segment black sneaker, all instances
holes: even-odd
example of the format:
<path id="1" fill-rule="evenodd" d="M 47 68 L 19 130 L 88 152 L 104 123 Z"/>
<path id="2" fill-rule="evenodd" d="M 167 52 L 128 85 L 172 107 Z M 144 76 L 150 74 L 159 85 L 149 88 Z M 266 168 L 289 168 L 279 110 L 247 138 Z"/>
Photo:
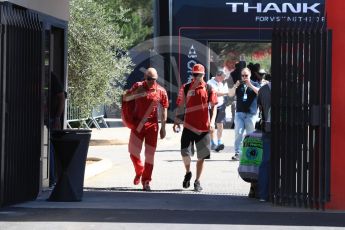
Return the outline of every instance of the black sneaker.
<path id="1" fill-rule="evenodd" d="M 232 160 L 237 161 L 241 160 L 240 159 L 239 155 L 240 154 L 236 153 L 235 154 L 232 158 Z"/>
<path id="2" fill-rule="evenodd" d="M 223 148 L 225 147 L 224 144 L 220 144 L 216 147 L 215 151 L 218 152 L 225 149 Z"/>
<path id="3" fill-rule="evenodd" d="M 192 173 L 191 172 L 187 172 L 185 175 L 183 183 L 183 188 L 189 188 L 190 186 L 190 182 L 192 175 Z"/>
<path id="4" fill-rule="evenodd" d="M 200 181 L 195 181 L 194 184 L 194 191 L 199 192 L 203 190 L 203 189 L 200 184 Z"/>

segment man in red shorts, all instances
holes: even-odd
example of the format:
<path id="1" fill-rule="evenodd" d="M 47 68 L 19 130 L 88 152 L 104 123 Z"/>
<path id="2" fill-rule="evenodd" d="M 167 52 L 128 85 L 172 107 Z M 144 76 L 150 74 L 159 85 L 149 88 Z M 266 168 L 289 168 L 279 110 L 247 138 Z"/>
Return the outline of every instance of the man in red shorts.
<path id="1" fill-rule="evenodd" d="M 194 184 L 194 190 L 198 192 L 202 190 L 200 183 L 200 178 L 203 168 L 204 159 L 210 159 L 210 136 L 209 132 L 214 129 L 216 113 L 217 95 L 210 85 L 209 87 L 204 80 L 205 70 L 204 66 L 200 64 L 195 64 L 192 71 L 193 79 L 190 84 L 184 84 L 181 88 L 176 102 L 178 107 L 176 111 L 176 116 L 173 128 L 175 132 L 179 129 L 182 122 L 179 118 L 179 114 L 185 109 L 184 121 L 183 123 L 184 127 L 181 138 L 181 153 L 186 171 L 182 187 L 187 188 L 190 186 L 190 182 L 192 175 L 190 168 L 191 158 L 194 154 L 194 143 L 195 143 L 197 150 L 196 176 Z M 209 105 L 211 106 L 212 116 L 210 120 L 209 113 Z"/>
<path id="2" fill-rule="evenodd" d="M 157 83 L 158 76 L 157 71 L 153 68 L 148 68 L 144 75 L 144 81 L 138 82 L 133 85 L 131 89 L 126 92 L 123 99 L 126 101 L 135 100 L 134 117 L 138 124 L 131 130 L 128 148 L 131 160 L 132 160 L 136 174 L 133 182 L 135 185 L 139 184 L 141 179 L 144 191 L 151 191 L 150 184 L 154 161 L 154 156 L 157 144 L 158 130 L 159 129 L 157 113 L 159 104 L 163 107 L 160 109 L 161 121 L 160 138 L 163 139 L 166 135 L 165 125 L 167 118 L 167 109 L 169 104 L 166 90 Z M 145 139 L 145 164 L 143 165 L 140 156 L 142 145 Z"/>

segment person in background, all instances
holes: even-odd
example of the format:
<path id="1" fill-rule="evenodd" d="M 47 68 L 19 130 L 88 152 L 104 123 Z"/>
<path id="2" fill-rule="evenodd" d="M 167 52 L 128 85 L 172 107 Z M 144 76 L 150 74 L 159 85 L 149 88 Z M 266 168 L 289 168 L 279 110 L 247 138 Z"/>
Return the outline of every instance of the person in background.
<path id="1" fill-rule="evenodd" d="M 230 73 L 230 77 L 227 80 L 227 84 L 229 88 L 229 89 L 233 87 L 235 82 L 236 83 L 239 80 L 241 80 L 241 72 L 246 66 L 246 62 L 244 60 L 237 62 L 235 65 L 235 69 Z M 230 128 L 233 129 L 234 127 L 234 123 L 236 107 L 236 96 L 235 96 L 230 97 L 229 95 L 229 100 L 231 101 L 230 105 L 231 111 L 231 115 Z"/>
<path id="2" fill-rule="evenodd" d="M 228 96 L 228 87 L 226 81 L 224 84 L 224 81 L 226 77 L 226 75 L 223 70 L 219 69 L 216 74 L 215 77 L 212 78 L 206 83 L 211 86 L 216 93 L 218 102 L 216 106 L 217 110 L 217 114 L 215 119 L 217 130 L 217 139 L 215 142 L 215 132 L 212 131 L 210 132 L 211 136 L 211 150 L 215 150 L 218 152 L 224 149 L 224 144 L 222 140 L 222 136 L 224 123 L 225 121 L 226 115 L 225 108 L 226 110 L 226 105 L 224 102 L 224 96 Z"/>
<path id="3" fill-rule="evenodd" d="M 266 73 L 265 69 L 261 68 L 258 72 L 257 74 L 258 82 L 260 85 L 261 86 L 265 85 L 266 84 L 270 82 L 266 79 L 265 75 L 266 77 L 267 71 Z"/>
<path id="4" fill-rule="evenodd" d="M 251 80 L 255 82 L 259 82 L 261 80 L 259 80 L 260 78 L 259 73 L 258 73 L 261 67 L 262 66 L 258 63 L 255 63 L 255 64 L 251 62 L 247 65 L 247 68 L 249 68 L 251 72 Z"/>
<path id="5" fill-rule="evenodd" d="M 268 83 L 261 87 L 258 93 L 258 107 L 261 113 L 261 118 L 260 122 L 261 126 L 263 143 L 263 158 L 259 168 L 259 173 L 256 192 L 255 196 L 259 197 L 260 201 L 267 201 L 269 198 L 269 186 L 270 164 L 270 158 L 271 150 L 270 152 L 271 136 L 271 82 Z"/>
<path id="6" fill-rule="evenodd" d="M 255 130 L 255 124 L 257 108 L 257 96 L 259 89 L 260 85 L 258 83 L 251 80 L 251 72 L 249 68 L 244 68 L 241 73 L 241 81 L 237 81 L 232 88 L 229 89 L 229 96 L 234 96 L 235 94 L 237 99 L 236 102 L 235 125 L 235 141 L 234 146 L 235 150 L 235 154 L 232 158 L 232 160 L 239 160 L 240 155 L 241 153 L 240 149 L 243 139 L 244 131 L 249 134 Z"/>
<path id="7" fill-rule="evenodd" d="M 163 107 L 160 110 L 161 122 L 160 137 L 161 139 L 165 138 L 166 134 L 165 126 L 167 118 L 167 109 L 169 104 L 166 90 L 157 83 L 158 75 L 156 69 L 152 68 L 148 68 L 144 75 L 144 81 L 138 82 L 133 85 L 132 88 L 125 92 L 123 99 L 127 101 L 135 100 L 135 107 L 134 111 L 136 120 L 138 120 L 138 124 L 135 129 L 131 130 L 128 149 L 136 174 L 133 181 L 135 185 L 139 184 L 141 179 L 141 181 L 144 191 L 151 191 L 150 183 L 152 179 L 152 174 L 154 162 L 154 155 L 156 150 L 159 126 L 158 123 L 158 108 L 159 104 Z M 142 163 L 140 156 L 144 139 L 145 141 L 145 164 Z"/>
<path id="8" fill-rule="evenodd" d="M 249 63 L 248 66 L 252 73 L 252 80 L 260 85 L 260 87 L 268 83 L 268 82 L 265 78 L 266 72 L 262 67 L 261 69 L 261 65 L 258 63 L 252 64 L 254 63 Z M 255 126 L 255 129 L 259 129 L 260 116 L 259 112 L 260 114 L 259 110 L 257 110 Z"/>
<path id="9" fill-rule="evenodd" d="M 213 132 L 216 114 L 217 94 L 212 88 L 208 86 L 204 80 L 205 72 L 204 66 L 200 64 L 195 64 L 192 69 L 193 79 L 191 83 L 185 84 L 180 88 L 176 103 L 177 105 L 176 115 L 173 127 L 173 129 L 176 133 L 180 128 L 180 124 L 183 123 L 184 127 L 182 132 L 181 141 L 181 153 L 186 172 L 183 182 L 183 188 L 187 188 L 190 186 L 190 182 L 192 175 L 190 168 L 191 162 L 191 158 L 194 154 L 194 143 L 195 143 L 197 150 L 196 176 L 194 184 L 194 190 L 198 192 L 202 190 L 200 182 L 200 178 L 203 170 L 204 160 L 210 158 L 210 136 L 209 131 Z M 184 122 L 180 120 L 179 116 L 185 108 Z M 211 119 L 209 113 L 209 105 L 211 106 L 212 114 Z"/>
<path id="10" fill-rule="evenodd" d="M 240 61 L 235 64 L 235 68 L 230 74 L 233 84 L 229 84 L 229 83 L 228 81 L 228 86 L 231 88 L 232 88 L 234 83 L 236 83 L 236 82 L 241 80 L 241 73 L 244 67 L 245 69 L 246 65 L 246 62 L 244 61 Z M 229 81 L 230 79 L 227 80 Z"/>
<path id="11" fill-rule="evenodd" d="M 61 119 L 64 111 L 66 95 L 62 84 L 58 77 L 57 77 L 55 73 L 51 72 L 50 89 L 50 97 L 49 126 L 50 130 L 61 130 L 61 123 L 62 123 Z M 55 153 L 53 145 L 50 142 L 50 158 L 49 163 L 50 161 L 49 174 L 49 187 L 56 185 Z"/>

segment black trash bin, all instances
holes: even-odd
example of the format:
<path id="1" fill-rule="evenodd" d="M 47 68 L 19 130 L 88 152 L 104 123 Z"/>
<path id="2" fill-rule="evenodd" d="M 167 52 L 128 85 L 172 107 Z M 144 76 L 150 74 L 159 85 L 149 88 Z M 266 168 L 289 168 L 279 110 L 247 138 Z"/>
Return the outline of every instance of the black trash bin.
<path id="1" fill-rule="evenodd" d="M 58 176 L 56 185 L 53 190 L 48 200 L 49 201 L 81 201 L 83 194 L 83 186 L 85 167 L 88 149 L 91 136 L 91 130 L 57 130 L 52 132 L 51 139 L 55 152 L 55 156 Z"/>

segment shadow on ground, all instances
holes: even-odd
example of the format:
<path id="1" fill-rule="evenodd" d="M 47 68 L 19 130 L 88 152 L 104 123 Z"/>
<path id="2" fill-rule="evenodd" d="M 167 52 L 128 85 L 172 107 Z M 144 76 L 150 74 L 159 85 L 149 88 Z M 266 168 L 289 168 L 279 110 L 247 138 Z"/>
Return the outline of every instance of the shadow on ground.
<path id="1" fill-rule="evenodd" d="M 1 209 L 0 212 L 0 221 L 5 222 L 73 222 L 144 223 L 203 224 L 244 225 L 266 225 L 270 226 L 274 225 L 291 226 L 314 226 L 341 227 L 345 226 L 345 213 L 335 213 L 293 208 L 276 207 L 269 203 L 261 203 L 255 200 L 239 196 L 219 196 L 200 194 L 163 193 L 149 192 L 128 191 L 124 192 L 127 188 L 108 188 L 110 191 L 88 191 L 84 192 L 84 200 L 81 202 L 46 202 L 44 195 L 35 201 Z"/>

